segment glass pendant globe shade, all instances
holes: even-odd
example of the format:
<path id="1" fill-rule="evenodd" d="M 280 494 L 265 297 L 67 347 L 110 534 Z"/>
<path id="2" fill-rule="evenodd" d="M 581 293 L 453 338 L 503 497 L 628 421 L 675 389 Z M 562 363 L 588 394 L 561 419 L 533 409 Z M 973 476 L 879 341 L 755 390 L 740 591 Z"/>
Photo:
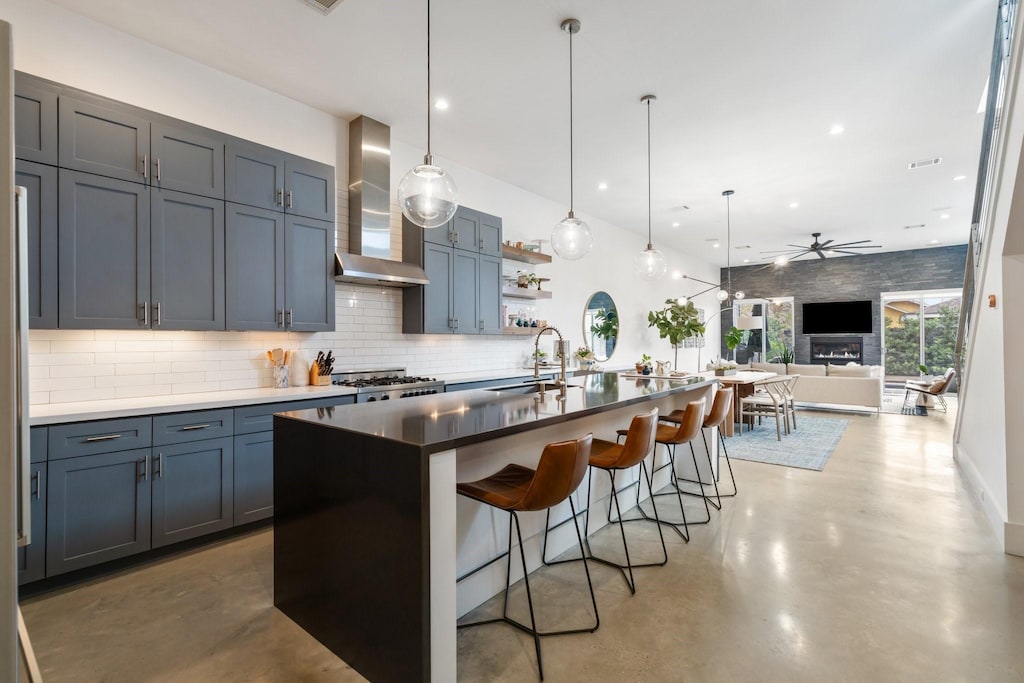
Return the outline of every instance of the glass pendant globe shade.
<path id="1" fill-rule="evenodd" d="M 664 277 L 667 271 L 667 263 L 663 254 L 659 251 L 649 247 L 638 255 L 635 262 L 637 273 L 643 280 L 653 281 Z"/>
<path id="2" fill-rule="evenodd" d="M 722 302 L 726 301 L 729 297 L 729 293 L 724 289 L 718 291 L 716 296 L 718 300 Z"/>
<path id="3" fill-rule="evenodd" d="M 398 187 L 398 200 L 403 215 L 413 223 L 424 228 L 435 228 L 446 224 L 452 217 L 458 207 L 457 188 L 451 177 L 444 169 L 432 164 L 421 164 L 409 171 L 401 180 Z"/>
<path id="4" fill-rule="evenodd" d="M 742 291 L 736 291 L 733 295 L 735 299 L 740 300 L 744 299 L 746 294 Z"/>
<path id="5" fill-rule="evenodd" d="M 574 217 L 567 217 L 555 226 L 551 234 L 551 243 L 553 251 L 562 258 L 568 260 L 577 260 L 589 253 L 593 245 L 593 238 L 589 227 L 586 222 Z"/>

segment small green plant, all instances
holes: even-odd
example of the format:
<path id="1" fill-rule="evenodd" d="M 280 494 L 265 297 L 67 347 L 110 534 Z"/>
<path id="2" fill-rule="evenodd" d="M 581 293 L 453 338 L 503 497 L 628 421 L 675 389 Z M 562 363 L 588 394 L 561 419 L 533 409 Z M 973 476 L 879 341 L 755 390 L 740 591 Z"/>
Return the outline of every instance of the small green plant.
<path id="1" fill-rule="evenodd" d="M 533 355 L 538 361 L 542 361 L 548 355 L 544 350 L 536 349 Z"/>
<path id="2" fill-rule="evenodd" d="M 525 273 L 521 271 L 517 271 L 517 283 L 519 287 L 526 288 L 532 286 L 539 286 L 540 280 L 538 276 L 534 273 Z"/>
<path id="3" fill-rule="evenodd" d="M 778 362 L 786 364 L 791 364 L 795 363 L 795 355 L 791 348 L 787 345 L 783 345 L 783 349 L 782 353 L 778 357 Z"/>
<path id="4" fill-rule="evenodd" d="M 735 348 L 742 343 L 743 331 L 734 326 L 725 334 L 724 339 L 726 345 L 730 352 L 735 354 Z"/>
<path id="5" fill-rule="evenodd" d="M 927 366 L 923 364 L 919 364 L 918 367 L 919 370 L 922 375 L 926 375 L 930 373 Z"/>
<path id="6" fill-rule="evenodd" d="M 590 349 L 585 346 L 581 346 L 575 350 L 574 354 L 579 361 L 587 361 L 593 359 L 593 354 Z"/>

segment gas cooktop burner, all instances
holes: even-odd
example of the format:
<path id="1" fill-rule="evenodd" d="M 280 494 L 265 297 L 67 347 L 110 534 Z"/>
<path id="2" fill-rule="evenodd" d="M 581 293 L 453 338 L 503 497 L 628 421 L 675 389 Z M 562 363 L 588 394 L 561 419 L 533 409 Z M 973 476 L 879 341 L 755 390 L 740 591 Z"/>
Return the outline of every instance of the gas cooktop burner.
<path id="1" fill-rule="evenodd" d="M 434 382 L 437 381 L 433 378 L 419 377 L 372 377 L 353 380 L 334 380 L 332 383 L 339 386 L 346 386 L 356 388 L 377 387 Z"/>

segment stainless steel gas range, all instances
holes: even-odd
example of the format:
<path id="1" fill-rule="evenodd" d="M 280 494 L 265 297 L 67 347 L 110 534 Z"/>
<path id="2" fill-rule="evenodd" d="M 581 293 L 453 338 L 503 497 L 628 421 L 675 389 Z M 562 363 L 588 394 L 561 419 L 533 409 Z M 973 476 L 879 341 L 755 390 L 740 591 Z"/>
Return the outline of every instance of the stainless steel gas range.
<path id="1" fill-rule="evenodd" d="M 356 402 L 361 403 L 387 400 L 406 397 L 440 393 L 444 393 L 444 381 L 431 378 L 406 376 L 406 369 L 396 369 L 347 371 L 332 374 L 332 385 L 351 387 L 357 389 Z"/>

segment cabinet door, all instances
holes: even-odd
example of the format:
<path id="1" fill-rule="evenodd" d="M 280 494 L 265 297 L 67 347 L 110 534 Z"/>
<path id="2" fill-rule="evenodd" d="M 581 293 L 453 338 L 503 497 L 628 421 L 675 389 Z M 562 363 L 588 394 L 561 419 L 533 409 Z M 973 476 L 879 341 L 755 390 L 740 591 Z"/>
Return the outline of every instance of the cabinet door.
<path id="1" fill-rule="evenodd" d="M 47 428 L 31 428 L 30 454 L 31 464 L 30 474 L 31 480 L 31 499 L 31 542 L 28 546 L 17 548 L 18 584 L 22 584 L 45 578 L 46 536 L 46 476 Z"/>
<path id="2" fill-rule="evenodd" d="M 502 218 L 481 213 L 478 225 L 480 252 L 488 256 L 501 257 L 502 253 Z"/>
<path id="3" fill-rule="evenodd" d="M 287 216 L 285 220 L 285 295 L 286 325 L 290 331 L 333 331 L 335 318 L 334 301 L 335 286 L 334 277 L 334 252 L 335 230 L 333 223 L 292 216 Z"/>
<path id="4" fill-rule="evenodd" d="M 502 304 L 501 292 L 502 288 L 502 258 L 480 254 L 479 259 L 479 273 L 478 296 L 480 334 L 502 334 L 501 308 Z"/>
<path id="5" fill-rule="evenodd" d="M 436 228 L 426 229 L 410 223 L 403 217 L 403 231 L 407 224 L 413 227 L 411 229 L 419 231 L 422 237 L 422 242 L 442 246 L 452 247 L 453 225 L 452 221 Z M 404 251 L 404 242 L 403 244 L 403 253 Z"/>
<path id="6" fill-rule="evenodd" d="M 150 548 L 151 520 L 150 452 L 149 448 L 52 461 L 48 462 L 46 572 L 48 577 L 134 554 Z"/>
<path id="7" fill-rule="evenodd" d="M 275 150 L 251 143 L 232 140 L 226 146 L 225 197 L 228 201 L 271 210 L 284 211 L 284 154 Z"/>
<path id="8" fill-rule="evenodd" d="M 55 167 L 19 160 L 16 163 L 16 184 L 27 188 L 28 215 L 29 323 L 32 328 L 52 329 L 57 327 L 58 239 L 57 231 L 58 221 L 58 171 Z"/>
<path id="9" fill-rule="evenodd" d="M 480 321 L 478 307 L 478 270 L 479 254 L 455 249 L 453 261 L 452 294 L 452 309 L 455 320 L 455 334 L 478 334 Z"/>
<path id="10" fill-rule="evenodd" d="M 240 435 L 234 438 L 234 525 L 240 525 L 273 516 L 273 430 L 256 433 Z"/>
<path id="11" fill-rule="evenodd" d="M 153 184 L 162 188 L 220 199 L 224 199 L 224 141 L 214 137 L 202 129 L 187 124 L 158 121 L 152 124 L 151 137 L 153 164 L 152 172 Z"/>
<path id="12" fill-rule="evenodd" d="M 441 246 L 424 243 L 424 269 L 429 280 L 429 284 L 423 286 L 422 292 L 423 302 L 423 333 L 439 333 L 448 334 L 453 333 L 452 284 L 454 250 L 449 246 Z"/>
<path id="13" fill-rule="evenodd" d="M 226 208 L 226 325 L 228 330 L 279 330 L 284 328 L 284 266 L 284 215 L 276 212 L 228 203 Z"/>
<path id="14" fill-rule="evenodd" d="M 150 284 L 150 224 L 149 189 L 141 185 L 84 173 L 60 169 L 59 194 L 59 324 L 61 328 L 110 329 L 136 329 L 147 325 Z"/>
<path id="15" fill-rule="evenodd" d="M 155 188 L 151 191 L 152 203 L 151 262 L 152 294 L 152 328 L 157 329 L 186 330 L 224 330 L 225 324 L 224 201 Z"/>
<path id="16" fill-rule="evenodd" d="M 134 182 L 146 182 L 149 176 L 150 122 L 126 106 L 120 107 L 113 101 L 104 106 L 62 95 L 59 99 L 59 166 Z"/>
<path id="17" fill-rule="evenodd" d="M 285 211 L 290 214 L 321 220 L 333 221 L 335 216 L 335 201 L 336 193 L 333 167 L 306 159 L 288 156 L 285 163 Z"/>
<path id="18" fill-rule="evenodd" d="M 456 212 L 451 222 L 454 246 L 458 249 L 476 252 L 480 251 L 479 238 L 479 231 L 480 213 L 474 210 L 460 207 Z"/>
<path id="19" fill-rule="evenodd" d="M 159 547 L 232 527 L 233 503 L 233 447 L 231 437 L 196 442 L 168 445 L 154 449 L 152 496 L 152 547 Z"/>
<path id="20" fill-rule="evenodd" d="M 58 95 L 56 90 L 41 83 L 35 83 L 22 74 L 15 74 L 15 98 L 14 102 L 16 158 L 45 164 L 56 165 L 58 161 L 58 128 L 57 123 Z"/>

